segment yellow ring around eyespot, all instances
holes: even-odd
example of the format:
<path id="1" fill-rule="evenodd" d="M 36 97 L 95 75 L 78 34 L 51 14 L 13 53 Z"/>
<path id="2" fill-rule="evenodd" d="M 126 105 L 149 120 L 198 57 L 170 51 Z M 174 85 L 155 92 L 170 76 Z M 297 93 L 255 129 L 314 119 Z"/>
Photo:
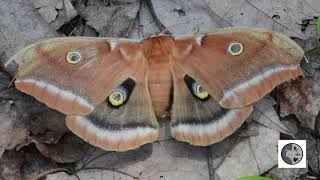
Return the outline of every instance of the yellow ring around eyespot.
<path id="1" fill-rule="evenodd" d="M 119 106 L 124 103 L 125 99 L 124 100 L 124 95 L 121 93 L 123 92 L 117 91 L 112 93 L 109 95 L 109 102 L 114 106 Z M 119 100 L 112 98 L 115 96 L 117 96 L 118 95 L 120 96 Z"/>
<path id="2" fill-rule="evenodd" d="M 81 53 L 76 51 L 72 51 L 67 53 L 66 58 L 67 62 L 71 64 L 75 64 L 79 63 L 82 57 Z M 76 58 L 77 59 L 72 59 L 72 58 Z"/>
<path id="3" fill-rule="evenodd" d="M 237 42 L 233 42 L 232 44 L 231 42 L 228 48 L 228 51 L 231 55 L 236 56 L 241 55 L 243 53 L 244 49 L 243 45 L 241 43 Z M 235 45 L 239 45 L 240 46 L 240 50 L 237 52 L 233 52 L 232 50 L 232 46 L 234 46 Z"/>
<path id="4" fill-rule="evenodd" d="M 200 88 L 203 88 L 199 85 L 196 86 L 196 90 L 195 94 L 198 98 L 203 99 L 207 98 L 209 95 L 210 94 L 206 91 L 202 92 L 200 92 Z"/>

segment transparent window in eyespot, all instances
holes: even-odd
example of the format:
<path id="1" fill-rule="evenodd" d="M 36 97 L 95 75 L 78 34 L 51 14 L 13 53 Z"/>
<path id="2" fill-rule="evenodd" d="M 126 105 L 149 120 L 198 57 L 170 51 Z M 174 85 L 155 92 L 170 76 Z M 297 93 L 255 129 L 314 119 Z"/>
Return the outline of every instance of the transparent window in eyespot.
<path id="1" fill-rule="evenodd" d="M 77 52 L 71 52 L 69 55 L 70 60 L 73 61 L 78 61 L 80 58 L 80 54 Z"/>
<path id="2" fill-rule="evenodd" d="M 241 48 L 240 44 L 236 43 L 237 44 L 232 44 L 230 50 L 235 53 L 239 52 L 240 50 L 241 52 Z"/>

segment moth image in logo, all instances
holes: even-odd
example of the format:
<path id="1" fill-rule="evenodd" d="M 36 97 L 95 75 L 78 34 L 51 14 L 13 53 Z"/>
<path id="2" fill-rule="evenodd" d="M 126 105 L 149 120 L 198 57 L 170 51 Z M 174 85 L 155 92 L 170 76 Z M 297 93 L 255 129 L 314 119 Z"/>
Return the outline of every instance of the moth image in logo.
<path id="1" fill-rule="evenodd" d="M 301 147 L 297 144 L 293 143 L 289 143 L 282 148 L 281 152 L 281 156 L 282 158 L 287 164 L 294 165 L 298 163 L 302 160 L 303 156 L 303 151 Z"/>

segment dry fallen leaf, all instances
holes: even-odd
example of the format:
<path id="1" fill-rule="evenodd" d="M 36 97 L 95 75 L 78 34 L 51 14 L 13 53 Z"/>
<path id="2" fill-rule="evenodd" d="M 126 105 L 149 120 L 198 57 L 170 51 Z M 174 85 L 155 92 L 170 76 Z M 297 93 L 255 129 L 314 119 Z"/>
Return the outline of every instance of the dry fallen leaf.
<path id="1" fill-rule="evenodd" d="M 320 65 L 319 52 L 317 48 L 306 52 L 309 56 L 308 64 L 303 61 L 301 65 L 304 71 L 305 78 L 301 78 L 294 81 L 290 81 L 283 84 L 279 86 L 278 90 L 278 99 L 280 107 L 280 117 L 289 116 L 287 115 L 293 114 L 297 116 L 302 126 L 307 128 L 314 129 L 316 117 L 318 115 L 320 108 L 320 83 L 319 85 L 320 75 L 319 71 Z M 309 48 L 308 46 L 304 48 Z"/>
<path id="2" fill-rule="evenodd" d="M 219 0 L 206 0 L 202 1 L 192 0 L 188 1 L 166 0 L 162 1 L 152 0 L 152 4 L 155 15 L 162 25 L 171 32 L 176 35 L 189 33 L 202 32 L 206 32 L 218 28 L 229 26 L 249 26 L 269 28 L 288 35 L 301 38 L 305 38 L 306 36 L 301 30 L 301 21 L 307 19 L 311 19 L 316 16 L 320 15 L 318 10 L 313 8 L 310 4 L 303 0 L 290 0 L 278 1 L 266 0 L 262 1 L 256 0 L 243 0 L 235 1 L 229 0 L 225 1 Z"/>
<path id="3" fill-rule="evenodd" d="M 2 152 L 6 149 L 13 149 L 24 145 L 29 143 L 29 130 L 35 135 L 42 133 L 49 132 L 54 132 L 47 139 L 59 139 L 67 130 L 64 121 L 64 115 L 48 108 L 44 105 L 40 103 L 30 96 L 28 96 L 16 90 L 13 85 L 9 86 L 10 82 L 12 78 L 6 73 L 0 70 L 0 128 L 0 158 Z"/>
<path id="4" fill-rule="evenodd" d="M 48 108 L 44 105 L 42 105 L 45 109 L 36 113 L 33 113 L 30 119 L 25 120 L 27 124 L 28 129 L 32 132 L 32 136 L 34 140 L 35 139 L 39 142 L 49 143 L 50 144 L 55 143 L 60 139 L 62 135 L 69 131 L 66 126 L 64 121 L 65 117 L 66 116 L 58 112 Z"/>
<path id="5" fill-rule="evenodd" d="M 302 126 L 307 128 L 314 129 L 315 121 L 317 115 L 320 109 L 320 87 L 318 83 L 314 81 L 312 77 L 306 77 L 306 78 L 294 80 L 294 81 L 287 82 L 279 86 L 278 91 L 278 95 L 279 99 L 278 99 L 280 106 L 280 116 L 282 117 L 287 116 L 291 114 L 295 114 L 298 118 Z"/>
<path id="6" fill-rule="evenodd" d="M 50 23 L 55 20 L 58 14 L 58 13 L 55 8 L 55 6 L 51 7 L 53 6 L 49 6 L 45 7 L 41 7 L 38 11 L 41 15 L 46 21 L 48 23 Z"/>
<path id="7" fill-rule="evenodd" d="M 69 163 L 77 161 L 81 159 L 83 155 L 87 152 L 90 146 L 89 144 L 84 142 L 83 140 L 76 136 L 72 134 L 67 133 L 61 138 L 57 144 L 48 144 L 39 142 L 35 142 L 37 148 L 40 152 L 44 156 L 53 160 L 60 163 Z"/>
<path id="8" fill-rule="evenodd" d="M 67 173 L 61 172 L 53 174 L 48 175 L 46 178 L 46 180 L 79 180 L 77 179 L 84 180 L 88 180 L 86 179 L 95 180 L 109 180 L 113 179 L 130 180 L 135 180 L 139 178 L 132 177 L 129 175 L 111 171 L 112 170 L 96 169 L 89 169 L 87 170 L 83 170 L 77 173 L 77 175 L 68 175 Z"/>
<path id="9" fill-rule="evenodd" d="M 76 18 L 77 12 L 70 1 L 71 0 L 63 0 L 64 4 L 63 5 L 64 10 L 65 22 L 68 22 L 71 21 L 75 16 Z"/>
<path id="10" fill-rule="evenodd" d="M 23 148 L 24 156 L 23 162 L 21 166 L 21 174 L 23 178 L 21 179 L 32 179 L 32 177 L 37 177 L 37 175 L 52 169 L 54 169 L 58 168 L 58 167 L 57 163 L 41 155 L 35 146 L 28 146 L 28 148 Z"/>
<path id="11" fill-rule="evenodd" d="M 306 150 L 308 167 L 310 168 L 311 172 L 317 175 L 318 177 L 320 174 L 320 169 L 319 165 L 320 159 L 320 140 L 317 136 L 313 135 L 311 130 L 301 129 L 297 134 L 297 139 L 305 140 L 307 141 L 306 146 Z"/>
<path id="12" fill-rule="evenodd" d="M 10 80 L 10 76 L 4 72 L 0 71 L 0 117 L 0 158 L 5 149 L 10 150 L 20 146 L 28 143 L 28 138 L 29 132 L 23 120 L 23 115 L 20 110 L 25 105 L 30 105 L 27 103 L 22 101 L 22 94 L 18 93 L 13 87 L 8 87 Z"/>
<path id="13" fill-rule="evenodd" d="M 25 46 L 42 38 L 49 37 L 55 37 L 59 35 L 48 25 L 34 8 L 32 2 L 23 0 L 12 1 L 10 0 L 0 0 L 0 13 L 1 11 L 0 20 L 0 60 L 2 64 L 7 60 L 17 51 Z M 15 64 L 10 64 L 10 66 L 5 68 L 13 76 L 16 72 L 16 68 Z"/>
<path id="14" fill-rule="evenodd" d="M 15 180 L 22 179 L 20 170 L 23 160 L 23 154 L 22 152 L 18 152 L 14 150 L 9 150 L 11 151 L 6 151 L 3 155 L 0 160 L 0 177 L 1 179 L 10 180 Z"/>
<path id="15" fill-rule="evenodd" d="M 240 134 L 246 131 L 245 129 L 241 129 L 237 131 L 237 132 L 230 136 L 225 139 L 224 140 L 210 146 L 210 148 L 208 148 L 208 154 L 207 156 L 208 160 L 208 164 L 209 174 L 210 178 L 213 178 L 218 179 L 216 172 L 216 168 L 218 168 L 221 163 L 223 163 L 224 160 L 229 153 L 237 144 L 240 140 L 244 140 L 249 138 L 251 136 L 241 137 Z"/>
<path id="16" fill-rule="evenodd" d="M 281 180 L 285 179 L 288 180 L 292 180 L 298 178 L 299 176 L 308 172 L 308 169 L 306 168 L 278 168 L 277 166 L 273 168 L 265 175 L 272 178 L 274 180 Z"/>
<path id="17" fill-rule="evenodd" d="M 47 23 L 52 25 L 55 29 L 59 29 L 63 24 L 68 22 L 72 20 L 73 18 L 77 16 L 77 12 L 71 3 L 70 0 L 32 0 L 34 6 L 45 20 Z"/>
<path id="18" fill-rule="evenodd" d="M 123 4 L 119 4 L 107 6 L 101 1 L 90 1 L 87 3 L 77 2 L 76 8 L 77 8 L 81 16 L 86 20 L 86 24 L 91 27 L 95 29 L 99 34 L 99 36 L 108 37 L 128 37 L 130 31 L 132 27 L 140 6 L 139 0 L 133 0 Z"/>
<path id="19" fill-rule="evenodd" d="M 143 0 L 141 3 L 137 18 L 135 18 L 134 24 L 129 34 L 129 38 L 137 39 L 141 39 L 160 32 L 160 29 L 158 28 L 156 23 L 149 9 L 148 2 Z"/>
<path id="20" fill-rule="evenodd" d="M 252 115 L 252 119 L 272 129 L 278 130 L 279 132 L 287 134 L 293 135 L 285 125 L 281 123 L 277 113 L 273 107 L 274 103 L 275 105 L 276 103 L 272 97 L 268 96 L 267 96 L 254 104 L 254 110 Z"/>
<path id="21" fill-rule="evenodd" d="M 282 117 L 281 123 L 284 124 L 291 133 L 294 134 L 298 133 L 299 130 L 298 125 L 298 121 L 296 117 L 294 116 L 287 116 L 283 118 Z"/>
<path id="22" fill-rule="evenodd" d="M 28 143 L 29 142 L 28 140 L 29 132 L 27 129 L 23 128 L 15 128 L 4 133 L 0 134 L 0 159 L 2 155 L 2 153 L 6 150 L 13 150 L 17 147 L 20 147 Z"/>
<path id="23" fill-rule="evenodd" d="M 248 128 L 249 130 L 253 130 L 259 133 L 257 136 L 252 136 L 247 139 L 240 142 L 230 151 L 224 160 L 219 166 L 216 170 L 216 174 L 218 175 L 221 180 L 233 180 L 238 177 L 245 176 L 259 175 L 265 172 L 277 164 L 277 143 L 279 139 L 280 135 L 279 131 L 271 129 L 254 122 L 251 122 Z M 233 167 L 231 172 L 230 167 Z"/>
<path id="24" fill-rule="evenodd" d="M 209 179 L 206 155 L 207 151 L 205 147 L 197 147 L 189 145 L 188 144 L 171 140 L 167 140 L 145 145 L 138 149 L 125 152 L 117 152 L 93 151 L 89 158 L 83 158 L 83 161 L 77 162 L 77 169 L 81 170 L 89 168 L 92 169 L 112 169 L 117 172 L 109 172 L 115 179 L 122 177 L 118 172 L 124 172 L 140 179 L 157 179 L 161 178 L 168 179 L 175 179 L 179 178 L 186 179 L 201 179 L 205 180 Z"/>

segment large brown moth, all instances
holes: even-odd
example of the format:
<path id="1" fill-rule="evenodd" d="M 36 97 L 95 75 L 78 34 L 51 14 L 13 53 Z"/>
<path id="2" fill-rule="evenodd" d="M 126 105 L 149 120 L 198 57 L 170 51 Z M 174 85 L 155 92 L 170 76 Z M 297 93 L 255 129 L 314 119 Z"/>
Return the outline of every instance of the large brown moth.
<path id="1" fill-rule="evenodd" d="M 10 59 L 8 63 L 14 62 L 19 65 L 15 83 L 17 89 L 33 96 L 50 107 L 66 114 L 66 124 L 70 130 L 91 144 L 106 150 L 123 151 L 133 149 L 158 139 L 159 129 L 157 118 L 165 114 L 168 108 L 172 106 L 170 127 L 172 136 L 178 140 L 201 146 L 209 145 L 222 140 L 239 128 L 252 111 L 254 103 L 270 92 L 274 87 L 287 80 L 303 75 L 299 63 L 304 54 L 303 50 L 291 39 L 279 33 L 264 29 L 248 28 L 226 28 L 209 33 L 196 35 L 179 39 L 165 35 L 136 40 L 109 38 L 87 38 L 81 37 L 57 38 L 41 41 L 31 45 L 21 50 Z M 171 98 L 173 104 L 169 106 Z"/>

